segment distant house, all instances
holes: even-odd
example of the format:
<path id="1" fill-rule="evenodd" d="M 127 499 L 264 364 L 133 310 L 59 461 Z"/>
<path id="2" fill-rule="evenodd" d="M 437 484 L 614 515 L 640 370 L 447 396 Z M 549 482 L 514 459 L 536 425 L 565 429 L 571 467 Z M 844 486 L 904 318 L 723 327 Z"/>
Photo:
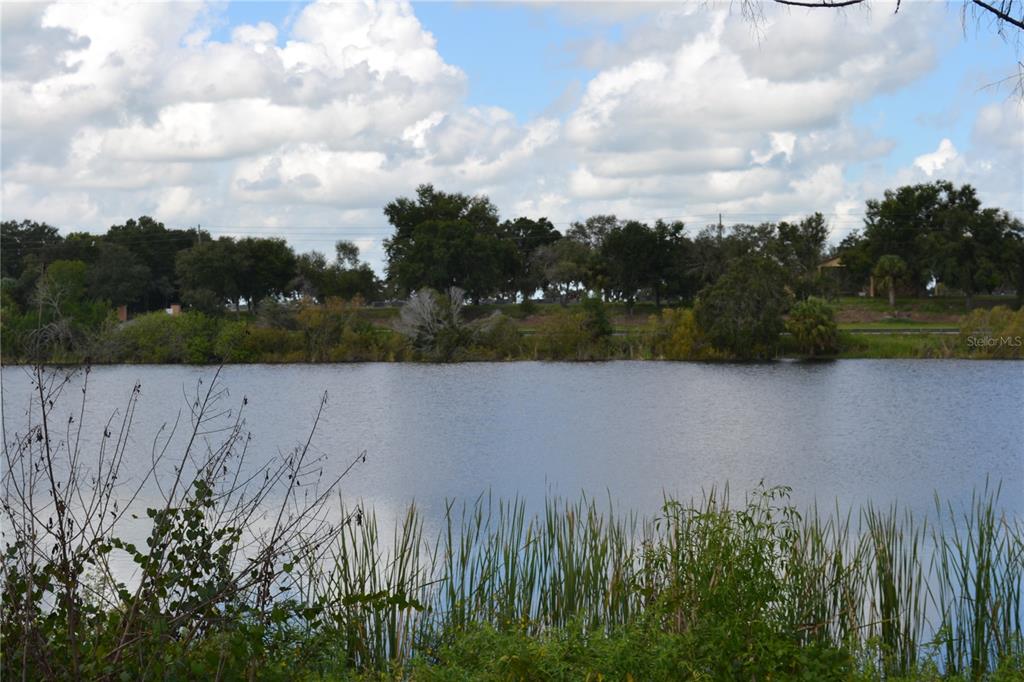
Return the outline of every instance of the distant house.
<path id="1" fill-rule="evenodd" d="M 822 274 L 823 269 L 830 268 L 841 268 L 846 267 L 842 264 L 841 257 L 836 257 L 825 261 L 819 264 L 817 269 L 819 275 Z"/>

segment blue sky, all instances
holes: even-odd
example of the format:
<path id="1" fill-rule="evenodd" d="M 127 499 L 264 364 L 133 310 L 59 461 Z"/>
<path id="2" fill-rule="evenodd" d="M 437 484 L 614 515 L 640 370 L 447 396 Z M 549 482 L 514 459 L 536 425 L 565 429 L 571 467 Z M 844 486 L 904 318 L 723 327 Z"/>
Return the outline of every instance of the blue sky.
<path id="1" fill-rule="evenodd" d="M 896 148 L 886 160 L 885 169 L 891 172 L 909 163 L 918 155 L 932 150 L 937 136 L 949 138 L 959 149 L 968 144 L 974 119 L 982 106 L 1012 96 L 1012 88 L 1006 84 L 991 86 L 1013 73 L 1017 57 L 1011 43 L 988 31 L 969 30 L 965 38 L 956 12 L 949 12 L 944 33 L 939 39 L 943 48 L 937 68 L 900 90 L 880 94 L 853 111 L 853 120 L 860 124 L 888 132 L 897 142 Z"/>
<path id="2" fill-rule="evenodd" d="M 595 70 L 581 67 L 570 47 L 573 43 L 592 37 L 596 32 L 613 36 L 617 27 L 571 26 L 560 20 L 559 13 L 553 9 L 494 3 L 423 3 L 415 5 L 417 16 L 438 41 L 438 49 L 446 61 L 460 66 L 469 76 L 468 106 L 500 106 L 514 113 L 522 121 L 548 112 L 572 84 L 581 84 L 594 76 Z"/>

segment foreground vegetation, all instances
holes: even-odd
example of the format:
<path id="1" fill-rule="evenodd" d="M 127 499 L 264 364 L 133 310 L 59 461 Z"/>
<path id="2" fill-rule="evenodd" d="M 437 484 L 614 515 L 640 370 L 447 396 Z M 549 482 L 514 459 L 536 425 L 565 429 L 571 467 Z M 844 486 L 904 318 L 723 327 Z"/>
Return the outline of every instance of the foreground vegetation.
<path id="1" fill-rule="evenodd" d="M 591 500 L 549 499 L 537 515 L 521 500 L 479 500 L 450 507 L 436 536 L 413 507 L 393 529 L 380 527 L 372 511 L 333 506 L 337 481 L 319 478 L 324 462 L 313 455 L 322 398 L 308 438 L 278 461 L 257 465 L 248 462 L 243 400 L 235 413 L 216 377 L 196 390 L 181 452 L 168 452 L 164 436 L 155 441 L 152 470 L 126 488 L 117 481 L 128 452 L 138 387 L 118 419 L 104 423 L 99 453 L 83 452 L 81 422 L 62 423 L 69 375 L 35 369 L 37 401 L 30 428 L 5 442 L 4 521 L 0 671 L 4 679 L 403 679 L 426 680 L 932 679 L 1011 680 L 1024 675 L 1024 526 L 1000 510 L 998 488 L 984 488 L 963 509 L 936 502 L 935 516 L 920 519 L 895 507 L 798 513 L 784 488 L 758 488 L 739 501 L 714 488 L 697 502 L 666 501 L 659 515 L 646 519 Z M 133 544 L 120 535 L 133 514 L 146 519 L 145 543 Z M 158 479 L 161 503 L 143 511 L 133 500 Z"/>

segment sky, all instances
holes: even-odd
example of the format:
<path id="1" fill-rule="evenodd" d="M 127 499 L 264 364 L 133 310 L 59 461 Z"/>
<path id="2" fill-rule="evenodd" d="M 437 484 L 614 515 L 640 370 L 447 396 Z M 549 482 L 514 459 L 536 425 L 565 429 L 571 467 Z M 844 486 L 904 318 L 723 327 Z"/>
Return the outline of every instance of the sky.
<path id="1" fill-rule="evenodd" d="M 547 217 L 559 228 L 598 213 L 639 220 L 680 219 L 694 232 L 711 223 L 778 221 L 821 211 L 829 221 L 834 242 L 861 226 L 865 201 L 899 185 L 944 179 L 975 185 L 984 203 L 1024 216 L 1024 99 L 1005 82 L 1022 58 L 1019 37 L 1000 38 L 985 19 L 961 25 L 961 3 L 903 1 L 901 8 L 880 1 L 840 12 L 755 5 L 761 17 L 753 23 L 735 2 L 530 3 L 226 2 L 192 3 L 3 3 L 2 9 L 0 160 L 3 220 L 42 220 L 68 231 L 96 231 L 147 214 L 174 228 L 201 226 L 216 235 L 285 237 L 297 251 L 332 251 L 335 239 L 352 239 L 379 271 L 383 262 L 382 240 L 391 233 L 381 208 L 396 197 L 413 195 L 418 184 L 490 197 L 504 218 Z"/>

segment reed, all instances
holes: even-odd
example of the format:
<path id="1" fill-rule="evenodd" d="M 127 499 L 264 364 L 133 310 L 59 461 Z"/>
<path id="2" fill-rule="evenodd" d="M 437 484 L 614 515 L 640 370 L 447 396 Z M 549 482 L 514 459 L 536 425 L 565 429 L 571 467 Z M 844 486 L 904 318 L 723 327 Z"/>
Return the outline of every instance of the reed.
<path id="1" fill-rule="evenodd" d="M 686 504 L 667 499 L 661 513 L 646 520 L 585 497 L 578 500 L 548 499 L 540 511 L 530 515 L 523 499 L 495 500 L 488 494 L 464 505 L 449 505 L 440 534 L 424 538 L 422 520 L 414 507 L 395 528 L 386 551 L 372 512 L 339 537 L 333 564 L 321 568 L 331 588 L 325 601 L 342 628 L 349 665 L 360 670 L 400 670 L 414 660 L 435 660 L 438 650 L 479 628 L 542 639 L 572 630 L 591 643 L 640 626 L 681 638 L 697 654 L 714 650 L 720 661 L 752 659 L 769 668 L 802 647 L 835 651 L 884 677 L 912 676 L 928 668 L 977 680 L 1022 657 L 1021 590 L 1024 573 L 1024 534 L 1019 522 L 998 513 L 999 488 L 978 492 L 968 509 L 958 513 L 948 504 L 941 519 L 919 519 L 897 507 L 821 512 L 815 507 L 802 516 L 790 503 L 786 488 L 758 489 L 734 505 L 725 487 Z M 776 642 L 782 653 L 764 651 L 765 642 Z M 727 667 L 713 673 L 731 675 L 736 671 Z"/>
<path id="2" fill-rule="evenodd" d="M 992 501 L 1000 495 L 1000 485 L 993 492 L 987 486 L 982 492 L 973 494 L 970 506 L 958 514 L 948 502 L 945 506 L 936 498 L 936 513 L 946 515 L 947 525 L 933 534 L 937 550 L 934 572 L 940 621 L 936 641 L 943 653 L 945 670 L 973 679 L 981 679 L 1003 661 L 1024 658 L 1024 643 L 1022 639 L 1021 589 L 1024 572 L 1024 536 L 1019 519 L 1010 519 L 1000 513 Z"/>

